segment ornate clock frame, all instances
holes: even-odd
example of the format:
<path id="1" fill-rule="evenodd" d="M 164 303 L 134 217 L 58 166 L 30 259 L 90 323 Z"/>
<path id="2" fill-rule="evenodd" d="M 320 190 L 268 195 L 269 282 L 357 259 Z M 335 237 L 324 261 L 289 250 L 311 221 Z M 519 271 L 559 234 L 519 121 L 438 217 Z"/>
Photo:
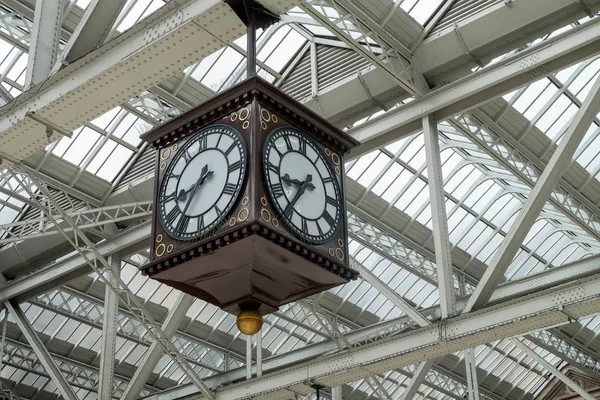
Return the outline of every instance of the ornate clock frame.
<path id="1" fill-rule="evenodd" d="M 343 155 L 358 143 L 327 121 L 281 92 L 259 77 L 252 77 L 222 93 L 196 108 L 143 135 L 142 139 L 152 143 L 157 150 L 155 202 L 169 161 L 178 148 L 196 132 L 213 124 L 226 124 L 239 131 L 246 143 L 248 158 L 246 177 L 239 196 L 230 212 L 217 227 L 207 235 L 191 241 L 180 241 L 169 236 L 156 215 L 153 219 L 152 234 L 152 261 L 141 269 L 144 274 L 214 304 L 236 315 L 241 308 L 253 307 L 263 314 L 275 311 L 279 306 L 322 291 L 357 278 L 357 272 L 349 267 L 347 243 L 347 226 L 344 193 L 344 170 Z M 282 224 L 265 186 L 262 162 L 264 143 L 269 133 L 276 129 L 291 126 L 310 136 L 324 154 L 338 181 L 342 197 L 340 225 L 335 235 L 324 244 L 303 243 Z"/>

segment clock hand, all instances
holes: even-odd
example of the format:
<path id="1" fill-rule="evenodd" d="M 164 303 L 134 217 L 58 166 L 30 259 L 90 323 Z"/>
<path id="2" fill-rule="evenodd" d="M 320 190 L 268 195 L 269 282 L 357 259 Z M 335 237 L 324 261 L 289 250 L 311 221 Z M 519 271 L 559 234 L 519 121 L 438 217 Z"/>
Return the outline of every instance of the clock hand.
<path id="1" fill-rule="evenodd" d="M 293 208 L 296 203 L 299 199 L 304 193 L 305 191 L 311 183 L 312 179 L 312 175 L 308 174 L 306 179 L 301 185 L 296 193 L 294 197 L 284 210 L 284 215 L 289 218 L 290 218 L 293 211 Z"/>
<path id="2" fill-rule="evenodd" d="M 291 179 L 289 175 L 289 174 L 286 173 L 281 179 L 288 185 L 286 186 L 291 186 L 291 184 L 294 184 L 298 186 L 300 186 L 305 182 L 295 179 Z M 311 183 L 306 187 L 311 191 L 315 189 L 315 186 Z"/>
<path id="3" fill-rule="evenodd" d="M 202 184 L 205 180 L 209 178 L 213 175 L 213 171 L 206 171 L 208 172 L 203 172 L 203 173 L 198 181 L 189 188 L 187 190 L 181 189 L 177 197 L 176 196 L 176 201 L 184 200 L 190 192 L 196 188 L 197 186 Z M 206 170 L 208 166 L 205 166 Z M 204 167 L 203 171 L 205 171 Z"/>
<path id="4" fill-rule="evenodd" d="M 186 194 L 191 191 L 191 195 L 188 198 L 185 205 L 183 210 L 181 211 L 184 216 L 186 212 L 190 205 L 192 200 L 196 194 L 199 188 L 204 182 L 205 180 L 213 175 L 213 171 L 208 171 L 208 167 L 206 164 L 202 170 L 202 173 L 200 177 L 197 182 L 193 185 L 188 190 Z"/>

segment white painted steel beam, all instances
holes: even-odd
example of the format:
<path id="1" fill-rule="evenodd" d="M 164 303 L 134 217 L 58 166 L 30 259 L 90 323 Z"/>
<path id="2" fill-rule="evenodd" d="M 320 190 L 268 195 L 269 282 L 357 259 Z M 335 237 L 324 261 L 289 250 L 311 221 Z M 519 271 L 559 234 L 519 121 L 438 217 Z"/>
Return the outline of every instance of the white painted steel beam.
<path id="1" fill-rule="evenodd" d="M 124 400 L 133 400 L 137 399 L 139 395 L 159 360 L 163 356 L 164 352 L 157 342 L 154 342 L 147 351 L 135 373 L 124 392 L 122 398 Z M 162 329 L 167 337 L 172 338 L 185 316 L 187 312 L 195 300 L 195 298 L 187 294 L 181 293 L 170 310 L 162 326 Z"/>
<path id="2" fill-rule="evenodd" d="M 25 315 L 16 301 L 12 300 L 5 303 L 7 308 L 16 322 L 27 341 L 35 353 L 40 363 L 43 365 L 46 372 L 51 378 L 61 396 L 68 400 L 77 400 L 78 397 L 63 375 L 33 328 L 27 319 Z"/>
<path id="3" fill-rule="evenodd" d="M 317 383 L 327 386 L 336 386 L 401 367 L 500 339 L 521 335 L 536 330 L 569 323 L 573 318 L 577 319 L 596 314 L 600 306 L 600 274 L 589 278 L 576 280 L 571 284 L 522 297 L 466 314 L 450 318 L 444 322 L 375 340 L 353 348 L 349 351 L 339 351 L 331 355 L 315 358 L 316 354 L 308 360 L 287 368 L 278 367 L 293 362 L 292 353 L 266 360 L 263 365 L 265 372 L 261 378 L 230 385 L 217 389 L 217 400 L 227 400 L 253 398 L 268 393 L 270 399 L 284 399 L 294 395 L 288 388 L 305 387 L 307 382 Z M 210 388 L 238 379 L 244 371 L 239 369 L 206 379 L 206 383 Z M 196 393 L 194 388 L 186 386 L 152 396 L 152 400 L 171 399 Z M 304 351 L 314 351 L 320 344 L 307 347 Z M 198 394 L 195 399 L 203 398 Z"/>
<path id="4" fill-rule="evenodd" d="M 448 219 L 446 215 L 446 202 L 440 154 L 439 135 L 436 118 L 431 114 L 422 118 L 428 181 L 432 219 L 432 228 L 436 262 L 438 288 L 443 319 L 455 314 L 455 294 L 451 255 L 451 245 L 448 230 Z"/>
<path id="5" fill-rule="evenodd" d="M 34 15 L 30 46 L 28 56 L 25 84 L 26 89 L 45 80 L 49 77 L 57 58 L 58 46 L 60 38 L 62 22 L 63 0 L 37 0 Z"/>
<path id="6" fill-rule="evenodd" d="M 221 0 L 170 1 L 150 16 L 116 38 L 54 74 L 36 91 L 26 92 L 10 104 L 9 108 L 0 113 L 0 145 L 3 162 L 11 163 L 23 159 L 46 146 L 49 141 L 57 140 L 60 135 L 54 134 L 48 140 L 45 126 L 25 117 L 25 112 L 32 112 L 67 131 L 71 131 L 140 93 L 144 90 L 161 82 L 190 65 L 213 53 L 244 34 L 246 28 L 230 7 Z M 260 0 L 261 4 L 275 14 L 280 15 L 298 4 L 299 0 Z M 73 112 L 75 106 L 78 112 Z"/>
<path id="7" fill-rule="evenodd" d="M 350 153 L 350 157 L 356 157 L 423 129 L 421 119 L 428 114 L 435 113 L 437 120 L 442 121 L 462 112 L 515 89 L 590 56 L 600 53 L 600 21 L 593 20 L 566 32 L 478 71 L 466 77 L 434 90 L 406 105 L 401 107 L 355 129 L 349 132 L 362 143 Z"/>
<path id="8" fill-rule="evenodd" d="M 103 44 L 108 37 L 121 11 L 127 2 L 127 0 L 114 0 L 107 2 L 100 0 L 93 0 L 87 7 L 83 16 L 64 48 L 61 58 L 67 63 L 71 63 L 84 56 Z"/>
<path id="9" fill-rule="evenodd" d="M 350 261 L 351 267 L 357 270 L 362 278 L 381 293 L 397 307 L 407 315 L 420 326 L 428 326 L 431 322 L 426 318 L 416 309 L 403 298 L 368 269 L 366 268 L 352 257 Z"/>
<path id="10" fill-rule="evenodd" d="M 569 127 L 563 136 L 559 145 L 533 188 L 531 193 L 493 257 L 483 276 L 471 296 L 463 312 L 468 312 L 474 309 L 482 307 L 487 303 L 496 287 L 504 278 L 504 274 L 536 220 L 561 176 L 571 163 L 574 154 L 593 120 L 600 109 L 600 78 L 597 79 L 583 104 L 571 122 Z"/>
<path id="11" fill-rule="evenodd" d="M 588 400 L 592 400 L 596 399 L 582 388 L 579 385 L 569 378 L 546 360 L 546 359 L 538 354 L 532 349 L 518 339 L 513 339 L 512 342 L 518 348 L 522 351 L 527 354 L 528 357 L 533 359 L 545 369 L 549 372 L 555 376 L 564 383 L 571 389 L 579 395 L 583 399 Z"/>
<path id="12" fill-rule="evenodd" d="M 468 400 L 480 400 L 478 379 L 477 374 L 477 365 L 474 354 L 474 348 L 469 348 L 463 351 L 466 372 L 466 376 L 468 393 Z"/>
<path id="13" fill-rule="evenodd" d="M 402 395 L 401 400 L 412 400 L 417 393 L 419 388 L 425 379 L 430 369 L 434 363 L 434 359 L 431 359 L 420 362 L 413 375 L 405 391 Z"/>
<path id="14" fill-rule="evenodd" d="M 117 337 L 116 330 L 118 311 L 118 298 L 115 292 L 107 285 L 105 288 L 101 345 L 99 376 L 98 400 L 111 400 L 113 396 L 114 380 L 115 354 Z M 121 265 L 121 260 L 117 254 L 109 256 L 110 269 L 106 269 L 104 272 L 106 278 L 114 287 L 118 283 L 116 278 L 120 275 Z"/>

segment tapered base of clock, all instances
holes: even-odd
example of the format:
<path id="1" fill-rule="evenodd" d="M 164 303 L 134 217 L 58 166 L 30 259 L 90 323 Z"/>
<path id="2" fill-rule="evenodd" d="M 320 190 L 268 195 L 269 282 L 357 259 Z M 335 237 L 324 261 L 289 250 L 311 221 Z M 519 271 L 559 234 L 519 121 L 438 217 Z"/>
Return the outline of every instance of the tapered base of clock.
<path id="1" fill-rule="evenodd" d="M 272 242 L 257 234 L 253 234 L 226 246 L 168 269 L 153 274 L 152 278 L 215 305 L 237 316 L 242 307 L 255 306 L 262 315 L 276 311 L 280 306 L 345 283 L 347 280 Z"/>

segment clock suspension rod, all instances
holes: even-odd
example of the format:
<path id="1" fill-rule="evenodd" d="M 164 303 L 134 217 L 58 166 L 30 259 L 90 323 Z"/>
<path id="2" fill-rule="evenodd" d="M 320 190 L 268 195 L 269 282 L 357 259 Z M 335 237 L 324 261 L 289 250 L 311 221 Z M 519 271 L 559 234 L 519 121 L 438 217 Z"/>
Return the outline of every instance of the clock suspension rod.
<path id="1" fill-rule="evenodd" d="M 247 78 L 255 77 L 257 73 L 256 62 L 256 27 L 255 8 L 254 8 L 251 0 L 243 0 L 247 18 Z"/>

